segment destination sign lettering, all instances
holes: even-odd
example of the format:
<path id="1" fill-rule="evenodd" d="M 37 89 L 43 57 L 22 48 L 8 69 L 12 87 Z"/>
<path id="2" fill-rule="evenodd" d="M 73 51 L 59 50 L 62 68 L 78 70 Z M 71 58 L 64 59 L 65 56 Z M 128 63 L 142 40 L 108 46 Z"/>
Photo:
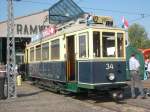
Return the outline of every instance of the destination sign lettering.
<path id="1" fill-rule="evenodd" d="M 99 24 L 104 24 L 105 25 L 107 21 L 112 21 L 114 20 L 110 17 L 104 16 L 93 16 L 93 22 Z"/>

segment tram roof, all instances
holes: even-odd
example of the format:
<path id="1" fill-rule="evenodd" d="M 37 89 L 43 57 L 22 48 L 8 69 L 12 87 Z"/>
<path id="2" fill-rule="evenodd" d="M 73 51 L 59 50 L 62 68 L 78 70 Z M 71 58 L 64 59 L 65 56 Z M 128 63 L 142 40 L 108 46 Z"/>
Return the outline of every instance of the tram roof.
<path id="1" fill-rule="evenodd" d="M 116 27 L 108 27 L 101 25 L 97 24 L 89 26 L 88 26 L 85 24 L 76 24 L 74 23 L 73 25 L 69 26 L 69 25 L 64 28 L 63 27 L 61 31 L 57 31 L 56 34 L 43 38 L 42 37 L 39 39 L 35 41 L 30 43 L 29 46 L 32 45 L 36 44 L 40 41 L 41 41 L 42 38 L 42 41 L 45 41 L 49 39 L 53 39 L 59 36 L 63 36 L 62 35 L 76 32 L 88 29 L 103 30 L 109 30 L 107 31 L 111 30 L 115 30 L 118 31 L 116 30 L 125 31 L 125 29 Z"/>
<path id="2" fill-rule="evenodd" d="M 73 0 L 61 0 L 55 4 L 51 7 L 49 9 L 49 22 L 52 23 L 56 24 L 61 23 L 67 22 L 73 19 L 75 19 L 79 17 L 85 13 Z"/>

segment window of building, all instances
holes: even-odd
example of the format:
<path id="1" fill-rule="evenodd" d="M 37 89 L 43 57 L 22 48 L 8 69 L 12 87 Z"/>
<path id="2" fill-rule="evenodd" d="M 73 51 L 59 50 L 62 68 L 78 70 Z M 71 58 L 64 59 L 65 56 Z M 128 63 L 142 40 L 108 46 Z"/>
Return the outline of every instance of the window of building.
<path id="1" fill-rule="evenodd" d="M 80 35 L 79 38 L 79 57 L 83 58 L 87 57 L 87 47 L 86 42 L 87 44 L 86 40 L 87 42 L 87 37 L 86 39 L 87 35 L 85 33 L 84 35 Z"/>
<path id="2" fill-rule="evenodd" d="M 59 59 L 60 55 L 60 50 L 59 39 L 52 41 L 51 44 L 51 59 Z"/>
<path id="3" fill-rule="evenodd" d="M 49 58 L 49 42 L 42 44 L 42 60 L 48 60 Z"/>
<path id="4" fill-rule="evenodd" d="M 100 32 L 94 31 L 93 34 L 93 56 L 96 57 L 100 57 Z"/>
<path id="5" fill-rule="evenodd" d="M 115 52 L 116 54 L 115 49 L 115 33 L 111 32 L 103 32 L 102 35 L 102 40 L 103 46 L 102 44 L 103 48 L 103 57 L 115 57 Z"/>
<path id="6" fill-rule="evenodd" d="M 34 47 L 30 48 L 30 60 L 31 62 L 34 61 Z"/>
<path id="7" fill-rule="evenodd" d="M 124 55 L 124 48 L 123 37 L 123 33 L 117 33 L 117 47 L 118 53 L 118 57 L 123 57 Z"/>
<path id="8" fill-rule="evenodd" d="M 40 61 L 41 59 L 41 45 L 37 45 L 39 46 L 36 46 L 36 61 Z"/>

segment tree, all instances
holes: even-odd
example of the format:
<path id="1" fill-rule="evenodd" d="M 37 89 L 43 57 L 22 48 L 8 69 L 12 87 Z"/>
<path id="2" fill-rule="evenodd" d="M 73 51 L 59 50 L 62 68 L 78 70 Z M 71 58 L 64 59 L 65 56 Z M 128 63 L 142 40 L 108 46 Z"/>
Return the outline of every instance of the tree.
<path id="1" fill-rule="evenodd" d="M 130 45 L 131 45 L 137 48 L 150 48 L 150 40 L 148 38 L 147 33 L 144 27 L 136 23 L 135 23 L 129 27 L 128 30 L 129 39 Z"/>

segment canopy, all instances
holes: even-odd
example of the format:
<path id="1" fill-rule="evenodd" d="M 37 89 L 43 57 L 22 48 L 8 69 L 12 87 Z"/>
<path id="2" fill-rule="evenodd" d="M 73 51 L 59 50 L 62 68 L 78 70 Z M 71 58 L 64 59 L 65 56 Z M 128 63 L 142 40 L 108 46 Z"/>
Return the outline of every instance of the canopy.
<path id="1" fill-rule="evenodd" d="M 49 22 L 51 23 L 55 23 L 55 24 L 59 23 L 63 23 L 79 17 L 84 14 L 84 11 L 74 2 L 72 1 L 74 0 L 61 0 L 55 4 L 51 7 L 49 9 Z"/>

